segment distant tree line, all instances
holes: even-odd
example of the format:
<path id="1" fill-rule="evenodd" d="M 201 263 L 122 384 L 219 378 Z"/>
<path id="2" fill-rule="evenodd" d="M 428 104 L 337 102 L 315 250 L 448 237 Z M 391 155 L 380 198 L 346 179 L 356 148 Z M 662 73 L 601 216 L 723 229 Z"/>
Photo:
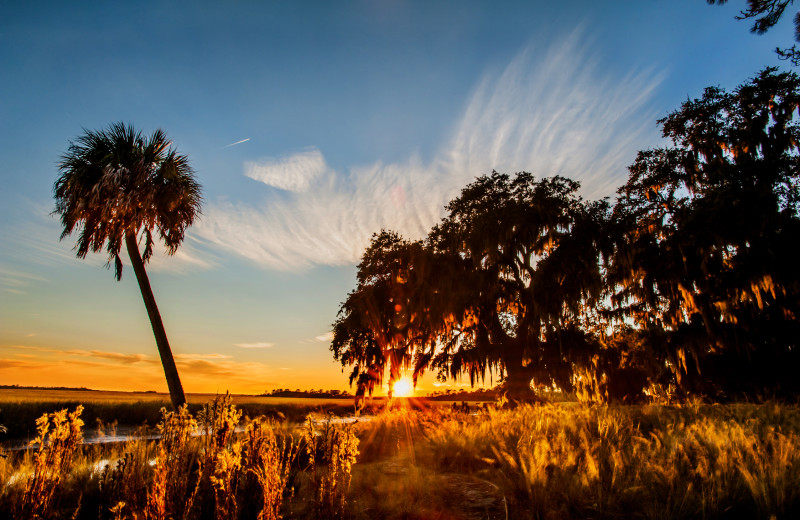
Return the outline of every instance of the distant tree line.
<path id="1" fill-rule="evenodd" d="M 441 400 L 446 401 L 496 401 L 499 395 L 499 390 L 492 388 L 493 389 L 482 388 L 471 390 L 449 388 L 442 390 L 436 390 L 429 393 L 424 397 L 427 399 L 437 401 Z"/>
<path id="2" fill-rule="evenodd" d="M 349 392 L 336 389 L 330 390 L 315 389 L 307 390 L 303 390 L 297 389 L 293 390 L 281 388 L 277 388 L 263 394 L 262 395 L 266 397 L 306 398 L 352 398 L 353 396 Z"/>
<path id="3" fill-rule="evenodd" d="M 335 358 L 348 367 L 357 395 L 371 394 L 388 373 L 390 384 L 407 369 L 417 376 L 431 370 L 442 380 L 468 377 L 471 383 L 500 377 L 502 394 L 511 401 L 534 401 L 543 389 L 570 392 L 587 401 L 640 400 L 647 394 L 670 398 L 697 395 L 721 400 L 745 397 L 795 397 L 800 394 L 800 279 L 797 268 L 800 239 L 798 158 L 800 78 L 769 67 L 730 93 L 713 86 L 658 122 L 672 146 L 639 152 L 614 200 L 587 201 L 578 195 L 579 183 L 564 177 L 538 178 L 527 172 L 511 175 L 495 172 L 477 178 L 446 206 L 447 214 L 423 240 L 412 241 L 386 229 L 374 235 L 358 266 L 357 285 L 340 307 L 331 348 Z"/>
<path id="4" fill-rule="evenodd" d="M 30 390 L 54 390 L 77 391 L 95 391 L 91 389 L 86 387 L 76 387 L 54 386 L 33 386 L 19 385 L 13 384 L 15 385 L 0 385 L 0 389 L 7 389 Z"/>

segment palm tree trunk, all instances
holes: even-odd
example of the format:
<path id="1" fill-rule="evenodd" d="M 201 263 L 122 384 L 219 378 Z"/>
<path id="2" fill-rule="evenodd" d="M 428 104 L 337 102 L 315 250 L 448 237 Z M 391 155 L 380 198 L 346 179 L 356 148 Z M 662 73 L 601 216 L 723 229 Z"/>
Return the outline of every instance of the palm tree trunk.
<path id="1" fill-rule="evenodd" d="M 149 317 L 166 377 L 172 405 L 175 410 L 186 403 L 185 397 L 173 356 L 160 315 L 138 247 L 135 233 L 127 232 L 125 238 L 128 252 L 142 295 Z"/>

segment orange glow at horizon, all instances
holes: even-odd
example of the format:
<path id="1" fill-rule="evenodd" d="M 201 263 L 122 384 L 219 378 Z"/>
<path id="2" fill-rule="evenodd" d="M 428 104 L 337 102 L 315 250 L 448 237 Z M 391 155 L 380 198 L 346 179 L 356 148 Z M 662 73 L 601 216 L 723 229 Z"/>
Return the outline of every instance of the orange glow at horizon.
<path id="1" fill-rule="evenodd" d="M 89 388 L 95 390 L 130 392 L 167 392 L 163 369 L 154 349 L 132 349 L 125 346 L 115 349 L 82 348 L 78 345 L 49 344 L 45 342 L 25 345 L 20 343 L 0 346 L 0 382 L 5 385 L 41 387 Z M 355 389 L 338 367 L 331 366 L 330 360 L 321 357 L 319 362 L 310 362 L 306 359 L 261 359 L 247 351 L 242 354 L 231 349 L 207 352 L 179 352 L 174 355 L 185 393 L 211 394 L 229 392 L 233 394 L 259 395 L 277 388 L 297 389 L 302 391 L 317 390 L 338 390 L 354 393 Z M 447 388 L 459 389 L 463 386 L 454 381 L 448 384 L 427 384 L 423 376 L 414 389 L 410 374 L 395 381 L 392 391 L 393 396 L 409 397 Z M 389 387 L 385 384 L 375 388 L 375 396 L 387 396 Z"/>

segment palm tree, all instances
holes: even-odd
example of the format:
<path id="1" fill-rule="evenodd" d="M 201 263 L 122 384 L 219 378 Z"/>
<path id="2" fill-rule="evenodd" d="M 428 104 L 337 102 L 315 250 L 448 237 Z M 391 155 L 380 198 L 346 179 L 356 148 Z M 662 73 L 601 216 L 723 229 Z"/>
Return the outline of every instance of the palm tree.
<path id="1" fill-rule="evenodd" d="M 113 261 L 116 280 L 121 280 L 123 266 L 120 253 L 124 241 L 149 316 L 166 377 L 173 407 L 177 408 L 185 403 L 185 397 L 174 360 L 144 265 L 152 257 L 154 243 L 153 234 L 154 228 L 170 254 L 174 254 L 182 242 L 186 229 L 199 213 L 202 199 L 200 186 L 196 181 L 187 156 L 178 154 L 162 130 L 157 130 L 148 138 L 129 125 L 116 122 L 103 131 L 86 131 L 72 143 L 59 162 L 60 175 L 54 185 L 55 213 L 60 215 L 63 226 L 62 239 L 78 229 L 76 249 L 78 258 L 85 258 L 89 251 L 98 252 L 105 247 L 109 267 Z M 144 250 L 140 253 L 139 244 L 144 241 Z"/>

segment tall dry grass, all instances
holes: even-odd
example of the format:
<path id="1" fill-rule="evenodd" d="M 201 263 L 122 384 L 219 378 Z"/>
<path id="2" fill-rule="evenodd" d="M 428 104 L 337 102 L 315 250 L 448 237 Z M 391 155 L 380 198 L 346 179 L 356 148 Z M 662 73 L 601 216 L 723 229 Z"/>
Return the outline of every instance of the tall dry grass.
<path id="1" fill-rule="evenodd" d="M 307 419 L 303 438 L 305 442 L 314 489 L 316 490 L 314 497 L 314 510 L 316 518 L 327 519 L 344 519 L 347 506 L 347 495 L 351 484 L 352 470 L 357 458 L 359 441 L 352 424 L 336 424 L 330 416 L 323 424 L 321 428 L 317 428 L 311 418 Z"/>
<path id="2" fill-rule="evenodd" d="M 66 410 L 42 416 L 37 422 L 40 429 L 36 451 L 17 451 L 0 465 L 0 519 L 11 513 L 11 518 L 28 519 L 64 518 L 156 520 L 253 518 L 268 520 L 279 518 L 286 490 L 301 444 L 272 420 L 262 417 L 249 422 L 242 433 L 235 432 L 242 415 L 227 397 L 220 397 L 193 416 L 185 406 L 176 412 L 162 410 L 162 419 L 158 426 L 160 437 L 157 441 L 133 440 L 116 447 L 110 445 L 80 446 L 83 424 L 79 417 L 81 408 L 69 414 Z"/>
<path id="3" fill-rule="evenodd" d="M 248 517 L 260 520 L 279 520 L 285 491 L 289 492 L 287 497 L 290 501 L 294 492 L 289 486 L 293 463 L 297 460 L 300 444 L 290 435 L 277 433 L 274 423 L 265 419 L 256 419 L 247 426 L 243 440 L 242 465 L 245 477 L 250 479 L 253 492 L 247 494 L 253 498 L 250 510 L 257 513 Z"/>
<path id="4" fill-rule="evenodd" d="M 79 405 L 83 406 L 82 418 L 87 425 L 94 425 L 99 421 L 110 424 L 115 421 L 124 427 L 138 427 L 144 424 L 155 426 L 161 419 L 161 408 L 170 406 L 168 396 L 155 395 L 146 399 L 134 400 L 144 396 L 140 394 L 112 393 L 108 396 L 98 396 L 93 392 L 80 392 L 64 393 L 68 398 L 58 398 L 58 392 L 45 393 L 33 392 L 28 396 L 21 392 L 10 392 L 6 391 L 0 392 L 0 423 L 8 430 L 0 439 L 21 440 L 35 436 L 35 420 L 46 413 L 65 408 L 73 409 Z M 254 417 L 265 416 L 280 421 L 302 422 L 309 413 L 321 411 L 330 411 L 339 415 L 353 412 L 352 401 L 341 400 L 287 399 L 240 396 L 231 396 L 231 402 L 245 416 Z M 199 397 L 189 394 L 189 411 L 196 417 L 210 401 L 194 402 Z M 76 394 L 86 393 L 88 401 L 77 400 Z"/>
<path id="5" fill-rule="evenodd" d="M 789 405 L 706 405 L 697 401 L 681 407 L 637 406 L 540 405 L 467 414 L 445 408 L 416 411 L 405 409 L 388 411 L 350 426 L 331 420 L 292 426 L 261 417 L 242 425 L 242 413 L 224 396 L 193 414 L 185 408 L 176 412 L 162 411 L 159 440 L 134 440 L 120 445 L 82 446 L 80 409 L 43 415 L 38 421 L 39 435 L 33 449 L 0 458 L 0 511 L 16 518 L 141 519 L 326 518 L 502 518 L 507 507 L 508 518 L 800 518 L 800 408 Z"/>
<path id="6" fill-rule="evenodd" d="M 445 469 L 457 468 L 487 475 L 506 491 L 517 516 L 536 518 L 566 518 L 583 517 L 606 518 L 638 517 L 648 518 L 795 518 L 800 512 L 800 441 L 797 408 L 777 405 L 736 407 L 712 406 L 669 409 L 664 407 L 551 406 L 526 406 L 513 411 L 492 411 L 483 417 L 458 418 L 443 414 L 427 432 L 429 450 L 419 456 Z"/>
<path id="7" fill-rule="evenodd" d="M 63 480 L 70 470 L 76 450 L 82 441 L 82 430 L 83 422 L 80 418 L 82 407 L 78 406 L 73 412 L 63 409 L 51 414 L 45 414 L 36 421 L 38 435 L 30 444 L 37 447 L 33 457 L 32 473 L 24 478 L 24 488 L 21 499 L 14 507 L 16 517 L 36 520 L 48 518 L 56 507 Z"/>

